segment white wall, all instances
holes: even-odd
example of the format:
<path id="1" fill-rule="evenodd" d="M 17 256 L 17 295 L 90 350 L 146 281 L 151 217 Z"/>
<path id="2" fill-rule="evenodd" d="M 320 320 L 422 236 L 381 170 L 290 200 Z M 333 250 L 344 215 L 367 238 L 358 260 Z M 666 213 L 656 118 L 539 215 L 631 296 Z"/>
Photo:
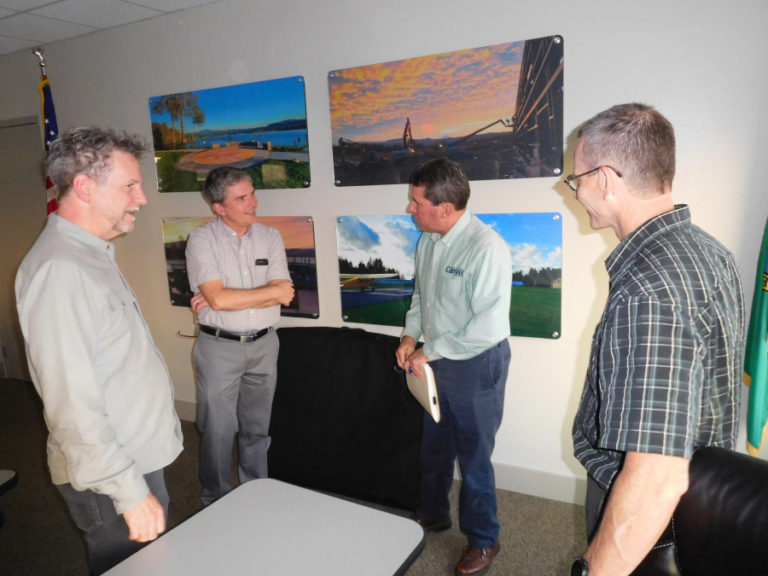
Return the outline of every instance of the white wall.
<path id="1" fill-rule="evenodd" d="M 261 215 L 311 215 L 315 219 L 321 318 L 283 320 L 283 325 L 342 325 L 337 280 L 335 216 L 401 213 L 406 208 L 406 186 L 334 187 L 326 73 L 336 69 L 558 34 L 565 38 L 565 128 L 569 144 L 564 173 L 571 172 L 573 131 L 586 118 L 611 105 L 628 101 L 651 102 L 674 123 L 678 138 L 678 172 L 674 194 L 678 202 L 691 203 L 694 221 L 717 236 L 735 253 L 742 270 L 747 296 L 751 298 L 759 243 L 768 209 L 765 181 L 768 87 L 766 69 L 768 5 L 764 0 L 690 0 L 629 3 L 606 1 L 420 0 L 329 0 L 313 3 L 296 0 L 222 0 L 211 5 L 44 47 L 60 128 L 90 123 L 138 131 L 151 139 L 147 99 L 155 95 L 298 75 L 306 81 L 312 184 L 307 190 L 258 191 Z M 565 500 L 580 499 L 583 471 L 571 455 L 570 429 L 586 367 L 590 337 L 607 293 L 603 262 L 616 242 L 610 233 L 592 233 L 581 209 L 557 178 L 473 182 L 470 206 L 477 212 L 561 212 L 563 216 L 563 335 L 556 341 L 512 337 L 512 367 L 507 389 L 506 410 L 494 457 L 500 487 Z M 191 342 L 175 335 L 193 330 L 190 310 L 169 306 L 161 234 L 162 217 L 208 215 L 208 208 L 196 193 L 157 193 L 151 159 L 142 163 L 148 199 L 133 233 L 117 241 L 119 263 L 137 293 L 157 341 L 171 368 L 179 401 L 195 403 L 195 389 L 190 359 Z M 0 58 L 0 120 L 32 115 L 39 112 L 37 58 L 24 51 Z M 396 334 L 396 330 L 366 325 L 368 329 Z"/>

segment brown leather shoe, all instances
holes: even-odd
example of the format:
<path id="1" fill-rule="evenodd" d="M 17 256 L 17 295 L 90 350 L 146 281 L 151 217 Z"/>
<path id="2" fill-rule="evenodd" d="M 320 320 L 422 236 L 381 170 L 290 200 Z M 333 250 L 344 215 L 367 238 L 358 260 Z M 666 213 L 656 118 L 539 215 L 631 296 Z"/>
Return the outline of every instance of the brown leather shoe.
<path id="1" fill-rule="evenodd" d="M 478 576 L 486 572 L 490 569 L 493 559 L 501 548 L 498 541 L 494 546 L 487 548 L 480 548 L 470 545 L 465 548 L 461 558 L 455 568 L 455 572 L 456 576 Z"/>

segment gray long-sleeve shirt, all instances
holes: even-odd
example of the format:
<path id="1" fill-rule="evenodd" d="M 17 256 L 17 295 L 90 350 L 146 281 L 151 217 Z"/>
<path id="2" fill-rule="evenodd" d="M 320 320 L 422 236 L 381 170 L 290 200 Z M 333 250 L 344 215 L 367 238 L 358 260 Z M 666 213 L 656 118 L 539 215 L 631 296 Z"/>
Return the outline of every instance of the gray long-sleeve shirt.
<path id="1" fill-rule="evenodd" d="M 119 514 L 139 504 L 149 493 L 142 475 L 169 465 L 183 449 L 180 423 L 174 409 L 172 384 L 166 365 L 154 342 L 132 290 L 116 265 L 113 244 L 98 238 L 71 222 L 52 213 L 45 228 L 21 264 L 15 282 L 17 306 L 32 380 L 43 401 L 45 418 L 49 431 L 47 446 L 49 468 L 54 484 L 70 483 L 77 490 L 90 489 L 111 497 Z"/>

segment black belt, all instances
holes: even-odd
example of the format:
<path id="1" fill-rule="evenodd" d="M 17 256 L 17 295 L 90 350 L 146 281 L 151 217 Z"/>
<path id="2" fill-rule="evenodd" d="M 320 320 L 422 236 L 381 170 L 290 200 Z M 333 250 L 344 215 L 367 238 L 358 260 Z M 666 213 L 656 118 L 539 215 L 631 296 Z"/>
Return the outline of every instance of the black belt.
<path id="1" fill-rule="evenodd" d="M 265 328 L 255 333 L 239 334 L 230 332 L 220 329 L 204 325 L 199 326 L 200 331 L 216 337 L 232 340 L 244 343 L 255 341 L 268 333 L 272 330 L 272 327 Z"/>

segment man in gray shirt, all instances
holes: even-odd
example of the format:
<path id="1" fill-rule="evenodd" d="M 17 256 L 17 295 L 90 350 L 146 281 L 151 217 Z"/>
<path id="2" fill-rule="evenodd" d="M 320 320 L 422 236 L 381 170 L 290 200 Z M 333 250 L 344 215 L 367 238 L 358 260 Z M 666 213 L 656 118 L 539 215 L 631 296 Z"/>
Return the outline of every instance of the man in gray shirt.
<path id="1" fill-rule="evenodd" d="M 180 423 L 174 409 L 172 385 L 166 364 L 155 344 L 131 288 L 116 265 L 112 239 L 133 229 L 136 211 L 146 203 L 138 160 L 145 147 L 136 137 L 96 128 L 75 128 L 51 144 L 47 162 L 49 175 L 57 189 L 59 206 L 18 269 L 15 285 L 17 307 L 32 381 L 43 402 L 45 419 L 49 432 L 47 444 L 48 460 L 52 480 L 66 501 L 74 522 L 85 534 L 92 574 L 101 574 L 165 531 L 168 500 L 163 471 L 183 450 Z"/>
<path id="2" fill-rule="evenodd" d="M 240 482 L 266 477 L 272 402 L 277 378 L 278 337 L 272 327 L 280 320 L 280 305 L 288 305 L 294 297 L 294 290 L 288 270 L 283 240 L 278 230 L 256 222 L 258 204 L 252 181 L 247 172 L 229 165 L 210 170 L 203 188 L 203 195 L 219 218 L 191 232 L 186 249 L 187 269 L 191 288 L 196 294 L 191 301 L 192 310 L 198 315 L 200 331 L 193 352 L 198 384 L 198 427 L 201 433 L 201 464 L 202 501 L 206 506 L 232 489 L 229 482 L 234 437 L 237 432 Z"/>

